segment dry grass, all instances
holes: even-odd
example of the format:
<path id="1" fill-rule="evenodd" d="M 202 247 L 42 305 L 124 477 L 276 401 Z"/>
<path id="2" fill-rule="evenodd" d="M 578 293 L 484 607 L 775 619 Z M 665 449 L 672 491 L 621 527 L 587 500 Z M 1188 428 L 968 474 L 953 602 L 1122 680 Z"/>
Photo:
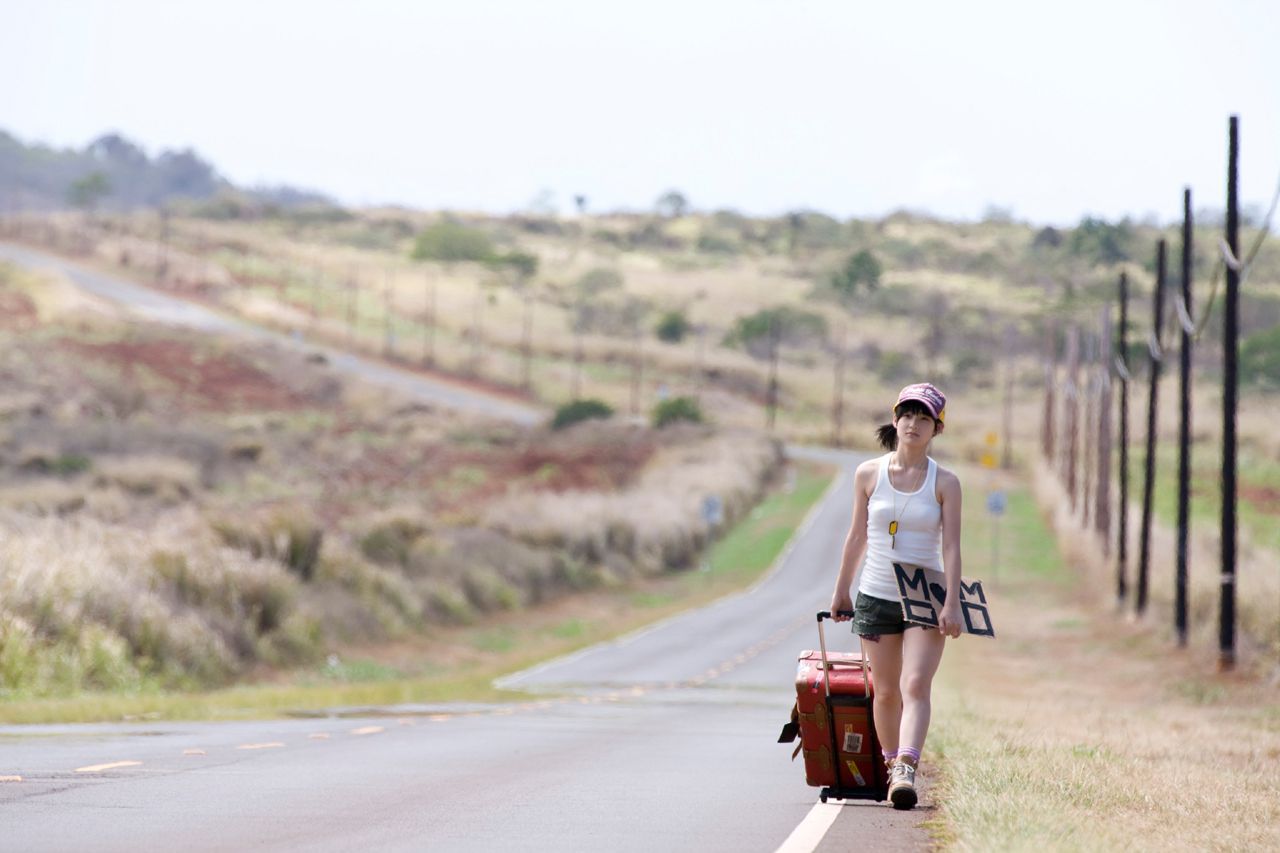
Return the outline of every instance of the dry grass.
<path id="1" fill-rule="evenodd" d="M 1016 571 L 1003 573 L 994 612 L 1000 636 L 994 642 L 963 640 L 949 651 L 935 693 L 935 712 L 929 752 L 937 756 L 945 772 L 933 794 L 943 811 L 933 827 L 946 850 L 1218 850 L 1275 849 L 1280 843 L 1280 717 L 1276 710 L 1274 685 L 1212 674 L 1212 657 L 1203 650 L 1172 654 L 1163 636 L 1144 625 L 1117 618 L 1087 595 L 1082 603 L 1073 602 L 1071 591 L 1088 588 L 1089 576 L 1079 574 L 1071 551 L 1050 558 L 1053 575 L 1035 577 L 1025 566 L 1043 564 L 1045 551 L 1052 553 L 1051 535 L 1042 521 L 1009 532 L 1008 561 Z M 986 535 L 981 523 L 975 523 L 968 540 Z"/>
<path id="2" fill-rule="evenodd" d="M 178 503 L 194 495 L 200 488 L 200 472 L 198 466 L 186 459 L 153 455 L 133 455 L 121 457 L 101 457 L 94 462 L 93 477 L 95 485 L 100 488 L 116 488 L 130 495 L 155 498 L 164 503 Z"/>
<path id="3" fill-rule="evenodd" d="M 781 461 L 780 447 L 759 435 L 730 433 L 708 435 L 704 440 L 669 448 L 657 454 L 634 486 L 612 493 L 570 491 L 558 494 L 529 494 L 512 496 L 492 505 L 485 514 L 484 525 L 529 543 L 557 548 L 589 561 L 599 561 L 615 553 L 650 574 L 688 566 L 710 539 L 713 529 L 702 516 L 703 501 L 714 494 L 722 500 L 725 521 L 731 522 L 756 501 Z"/>
<path id="4" fill-rule="evenodd" d="M 1245 667 L 1275 667 L 1280 653 L 1280 572 L 1276 571 L 1277 554 L 1252 544 L 1247 536 L 1241 536 L 1237 553 L 1237 596 L 1238 658 Z M 1067 559 L 1093 586 L 1098 604 L 1109 604 L 1114 598 L 1116 567 L 1114 554 L 1105 557 L 1100 540 L 1093 532 L 1082 532 L 1079 519 L 1070 512 L 1068 499 L 1058 480 L 1042 467 L 1036 465 L 1034 480 L 1037 499 L 1051 518 Z M 1218 624 L 1220 537 L 1217 531 L 1197 526 L 1188 542 L 1188 617 L 1191 643 L 1203 649 L 1216 648 Z M 1175 530 L 1153 519 L 1150 544 L 1149 595 L 1146 623 L 1166 642 L 1172 642 L 1176 555 Z M 1135 501 L 1129 508 L 1128 578 L 1131 597 L 1125 606 L 1132 608 L 1140 550 L 1141 505 Z"/>
<path id="5" fill-rule="evenodd" d="M 86 518 L 56 519 L 6 513 L 0 519 L 0 619 L 5 635 L 0 654 L 4 691 L 9 694 L 41 694 L 83 685 L 113 688 L 136 687 L 155 679 L 160 683 L 216 683 L 244 669 L 246 664 L 287 648 L 293 632 L 310 630 L 292 621 L 296 584 L 278 564 L 217 546 L 190 514 L 167 517 L 151 531 L 127 530 Z"/>

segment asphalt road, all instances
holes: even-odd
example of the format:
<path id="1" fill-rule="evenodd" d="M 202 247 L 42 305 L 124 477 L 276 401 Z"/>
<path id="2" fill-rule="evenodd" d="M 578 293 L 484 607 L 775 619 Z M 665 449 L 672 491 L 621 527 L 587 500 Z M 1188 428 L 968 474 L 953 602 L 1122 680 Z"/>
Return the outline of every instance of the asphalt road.
<path id="1" fill-rule="evenodd" d="M 932 811 L 928 791 L 916 812 L 898 813 L 883 803 L 818 804 L 788 746 L 775 741 L 792 705 L 796 654 L 816 645 L 815 611 L 826 608 L 851 505 L 853 454 L 792 450 L 799 455 L 837 460 L 843 471 L 770 575 L 748 591 L 625 637 L 509 677 L 503 684 L 542 694 L 546 699 L 515 706 L 391 707 L 312 718 L 261 722 L 0 727 L 0 850 L 183 850 L 716 851 L 831 850 L 921 850 L 928 839 L 915 825 Z M 848 628 L 831 627 L 829 648 L 854 648 Z M 78 272 L 71 280 L 101 285 L 99 274 Z M 21 251 L 0 245 L 0 255 L 23 262 Z"/>
<path id="2" fill-rule="evenodd" d="M 401 369 L 328 346 L 260 327 L 220 313 L 205 306 L 183 300 L 118 277 L 105 274 L 59 257 L 22 246 L 0 242 L 0 259 L 32 270 L 57 272 L 86 292 L 121 306 L 138 319 L 271 343 L 309 353 L 322 353 L 337 371 L 436 405 L 527 425 L 538 423 L 546 418 L 546 414 L 534 407 L 476 392 L 437 376 Z"/>

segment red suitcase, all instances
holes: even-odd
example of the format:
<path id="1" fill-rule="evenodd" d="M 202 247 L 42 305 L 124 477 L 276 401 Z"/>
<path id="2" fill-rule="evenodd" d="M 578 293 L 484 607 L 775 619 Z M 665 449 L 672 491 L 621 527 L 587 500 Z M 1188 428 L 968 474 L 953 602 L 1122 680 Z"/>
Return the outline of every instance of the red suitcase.
<path id="1" fill-rule="evenodd" d="M 821 788 L 820 798 L 885 800 L 887 795 L 888 778 L 874 727 L 872 701 L 874 687 L 868 665 L 858 653 L 827 653 L 822 622 L 831 615 L 825 611 L 817 614 L 820 651 L 803 651 L 799 657 L 796 679 L 797 699 L 790 722 L 783 730 L 778 742 L 793 742 L 798 734 L 801 742 L 796 751 L 803 754 L 807 784 Z"/>

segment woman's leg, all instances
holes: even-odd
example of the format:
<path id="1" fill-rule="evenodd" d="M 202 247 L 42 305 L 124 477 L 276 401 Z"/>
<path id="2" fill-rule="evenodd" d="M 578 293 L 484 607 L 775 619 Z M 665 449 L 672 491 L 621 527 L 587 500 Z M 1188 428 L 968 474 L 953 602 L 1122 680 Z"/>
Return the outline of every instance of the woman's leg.
<path id="1" fill-rule="evenodd" d="M 896 753 L 899 747 L 899 737 L 903 708 L 903 699 L 899 687 L 902 676 L 903 652 L 903 634 L 885 634 L 875 641 L 860 639 L 863 654 L 870 663 L 874 685 L 873 708 L 874 725 L 881 747 L 886 753 Z"/>
<path id="2" fill-rule="evenodd" d="M 939 665 L 944 648 L 945 638 L 938 630 L 929 628 L 910 628 L 902 636 L 901 693 L 902 710 L 898 744 L 900 748 L 922 749 L 930 721 L 931 711 L 931 684 Z M 876 680 L 876 690 L 880 690 L 880 681 Z"/>

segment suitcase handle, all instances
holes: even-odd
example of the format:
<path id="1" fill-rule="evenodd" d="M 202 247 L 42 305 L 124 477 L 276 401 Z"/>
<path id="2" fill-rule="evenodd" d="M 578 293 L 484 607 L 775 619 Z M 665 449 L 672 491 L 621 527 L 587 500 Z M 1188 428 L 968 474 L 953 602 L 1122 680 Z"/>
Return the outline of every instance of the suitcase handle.
<path id="1" fill-rule="evenodd" d="M 821 611 L 817 613 L 817 620 L 820 624 L 825 619 L 830 619 L 834 618 L 830 611 Z M 853 618 L 856 613 L 852 610 L 838 610 L 836 615 L 844 617 Z"/>
<path id="2" fill-rule="evenodd" d="M 820 643 L 821 659 L 825 693 L 830 708 L 830 700 L 831 696 L 829 674 L 831 667 L 829 662 L 825 644 L 825 636 L 823 620 L 832 618 L 830 611 L 821 611 L 816 614 Z M 868 671 L 867 662 L 864 656 L 863 660 L 864 682 L 864 696 L 869 700 L 871 695 L 870 679 L 864 674 Z M 853 617 L 853 611 L 838 611 L 839 615 Z"/>

